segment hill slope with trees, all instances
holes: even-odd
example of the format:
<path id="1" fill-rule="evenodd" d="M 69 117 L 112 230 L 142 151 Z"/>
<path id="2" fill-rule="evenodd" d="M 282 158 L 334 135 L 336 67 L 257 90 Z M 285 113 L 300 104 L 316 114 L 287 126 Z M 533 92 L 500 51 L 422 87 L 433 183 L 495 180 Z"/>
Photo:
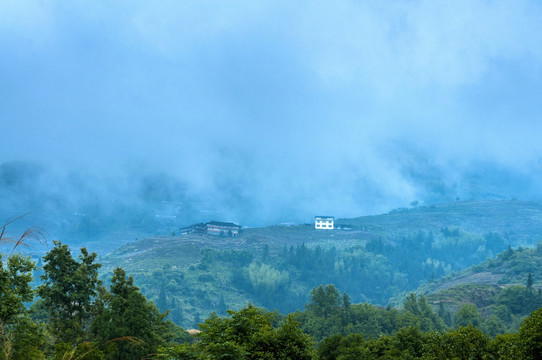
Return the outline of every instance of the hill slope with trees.
<path id="1" fill-rule="evenodd" d="M 111 272 L 118 264 L 131 273 L 144 294 L 155 301 L 161 311 L 170 310 L 170 319 L 189 328 L 213 311 L 223 314 L 227 308 L 239 309 L 249 302 L 285 313 L 301 309 L 308 300 L 309 291 L 321 284 L 333 284 L 349 294 L 354 302 L 368 302 L 384 306 L 391 302 L 397 306 L 407 293 L 449 274 L 455 273 L 494 257 L 509 247 L 534 246 L 538 240 L 542 225 L 542 205 L 536 202 L 516 201 L 478 201 L 474 202 L 460 202 L 392 211 L 388 214 L 335 221 L 342 228 L 331 231 L 315 230 L 311 224 L 295 226 L 274 226 L 262 228 L 243 229 L 239 237 L 221 237 L 199 234 L 144 239 L 124 246 L 102 259 L 105 272 Z"/>

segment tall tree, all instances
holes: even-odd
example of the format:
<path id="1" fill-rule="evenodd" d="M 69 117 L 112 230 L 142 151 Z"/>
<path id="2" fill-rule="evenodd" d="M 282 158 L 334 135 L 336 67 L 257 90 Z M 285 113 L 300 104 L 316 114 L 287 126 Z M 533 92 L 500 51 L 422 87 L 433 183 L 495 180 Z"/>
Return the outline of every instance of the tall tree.
<path id="1" fill-rule="evenodd" d="M 479 329 L 483 322 L 483 319 L 475 305 L 471 304 L 464 304 L 454 315 L 454 322 L 455 326 L 460 327 L 465 327 L 469 324 Z"/>
<path id="2" fill-rule="evenodd" d="M 519 329 L 519 335 L 522 343 L 523 353 L 523 359 L 542 359 L 542 308 L 541 308 L 531 313 L 522 323 Z"/>
<path id="3" fill-rule="evenodd" d="M 306 305 L 307 309 L 312 312 L 319 317 L 323 317 L 326 319 L 335 314 L 339 311 L 341 304 L 341 297 L 340 293 L 334 285 L 329 284 L 324 287 L 320 285 L 315 289 L 313 288 L 311 292 L 311 298 L 310 303 Z"/>
<path id="4" fill-rule="evenodd" d="M 528 289 L 530 293 L 531 292 L 533 285 L 533 280 L 531 272 L 530 274 L 529 272 L 526 283 L 527 289 Z"/>
<path id="5" fill-rule="evenodd" d="M 20 315 L 26 312 L 25 302 L 31 302 L 33 299 L 33 291 L 30 285 L 33 280 L 32 272 L 35 268 L 34 264 L 29 258 L 16 254 L 8 257 L 4 262 L 0 255 L 0 325 L 4 325 L 12 323 L 17 315 Z"/>
<path id="6" fill-rule="evenodd" d="M 96 253 L 90 253 L 84 248 L 80 249 L 79 261 L 74 259 L 68 246 L 55 241 L 53 249 L 44 257 L 45 263 L 43 267 L 44 273 L 41 278 L 44 282 L 38 289 L 39 296 L 43 299 L 44 305 L 49 313 L 49 326 L 52 333 L 57 338 L 57 342 L 74 342 L 85 339 L 94 305 L 93 301 L 102 282 L 98 278 L 98 270 L 102 264 L 95 263 Z"/>
<path id="7" fill-rule="evenodd" d="M 174 324 L 165 320 L 166 315 L 159 312 L 154 303 L 148 301 L 134 284 L 132 277 L 127 277 L 125 271 L 121 268 L 116 268 L 111 280 L 110 291 L 102 291 L 98 304 L 97 315 L 92 324 L 92 331 L 100 343 L 109 343 L 107 351 L 110 359 L 138 359 L 157 351 L 158 346 L 165 345 L 173 336 Z M 110 342 L 115 339 L 119 339 L 119 341 Z"/>
<path id="8" fill-rule="evenodd" d="M 45 358 L 41 349 L 45 340 L 42 327 L 31 320 L 29 316 L 28 311 L 24 303 L 33 301 L 33 290 L 30 285 L 33 280 L 32 272 L 36 267 L 29 257 L 25 257 L 18 254 L 13 254 L 4 260 L 0 254 L 0 357 L 5 359 L 35 360 Z"/>

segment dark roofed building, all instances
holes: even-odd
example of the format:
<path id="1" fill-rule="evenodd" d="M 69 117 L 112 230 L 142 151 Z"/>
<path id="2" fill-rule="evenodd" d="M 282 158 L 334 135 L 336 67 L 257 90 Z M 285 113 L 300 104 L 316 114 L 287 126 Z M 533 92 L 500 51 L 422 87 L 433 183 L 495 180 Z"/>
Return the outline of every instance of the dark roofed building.
<path id="1" fill-rule="evenodd" d="M 195 233 L 202 233 L 211 235 L 235 237 L 238 236 L 241 228 L 241 226 L 234 223 L 228 222 L 211 221 L 206 223 L 200 223 L 179 229 L 180 235 Z"/>
<path id="2" fill-rule="evenodd" d="M 205 224 L 205 233 L 210 235 L 229 236 L 233 237 L 238 236 L 241 226 L 228 222 L 224 222 L 212 221 Z"/>
<path id="3" fill-rule="evenodd" d="M 204 233 L 205 231 L 205 223 L 197 223 L 199 224 L 194 224 L 187 227 L 181 228 L 179 229 L 179 233 L 180 235 L 184 235 L 194 233 Z"/>

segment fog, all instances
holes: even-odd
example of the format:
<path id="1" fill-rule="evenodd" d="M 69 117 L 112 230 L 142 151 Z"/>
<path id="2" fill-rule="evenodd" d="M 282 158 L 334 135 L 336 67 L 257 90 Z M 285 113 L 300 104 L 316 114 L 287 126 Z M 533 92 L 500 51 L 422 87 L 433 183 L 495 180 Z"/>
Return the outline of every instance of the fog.
<path id="1" fill-rule="evenodd" d="M 0 221 L 29 211 L 33 214 L 29 221 L 59 229 L 69 216 L 104 217 L 108 222 L 145 225 L 144 216 L 175 216 L 171 222 L 149 231 L 165 231 L 196 221 L 225 220 L 251 226 L 310 221 L 315 214 L 351 217 L 379 213 L 410 205 L 413 200 L 425 203 L 486 198 L 541 198 L 542 103 L 542 7 L 538 1 L 457 1 L 445 3 L 430 1 L 309 1 L 269 1 L 225 3 L 216 1 L 110 1 L 45 2 L 6 0 L 0 2 L 0 116 L 2 137 L 0 143 Z"/>

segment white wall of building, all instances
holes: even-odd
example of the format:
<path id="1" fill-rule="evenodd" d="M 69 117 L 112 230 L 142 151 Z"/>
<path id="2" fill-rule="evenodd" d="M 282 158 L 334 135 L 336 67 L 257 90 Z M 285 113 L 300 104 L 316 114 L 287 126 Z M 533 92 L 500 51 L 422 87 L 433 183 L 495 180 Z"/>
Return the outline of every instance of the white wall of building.
<path id="1" fill-rule="evenodd" d="M 330 230 L 334 229 L 334 218 L 332 217 L 315 217 L 315 229 L 325 229 Z"/>

